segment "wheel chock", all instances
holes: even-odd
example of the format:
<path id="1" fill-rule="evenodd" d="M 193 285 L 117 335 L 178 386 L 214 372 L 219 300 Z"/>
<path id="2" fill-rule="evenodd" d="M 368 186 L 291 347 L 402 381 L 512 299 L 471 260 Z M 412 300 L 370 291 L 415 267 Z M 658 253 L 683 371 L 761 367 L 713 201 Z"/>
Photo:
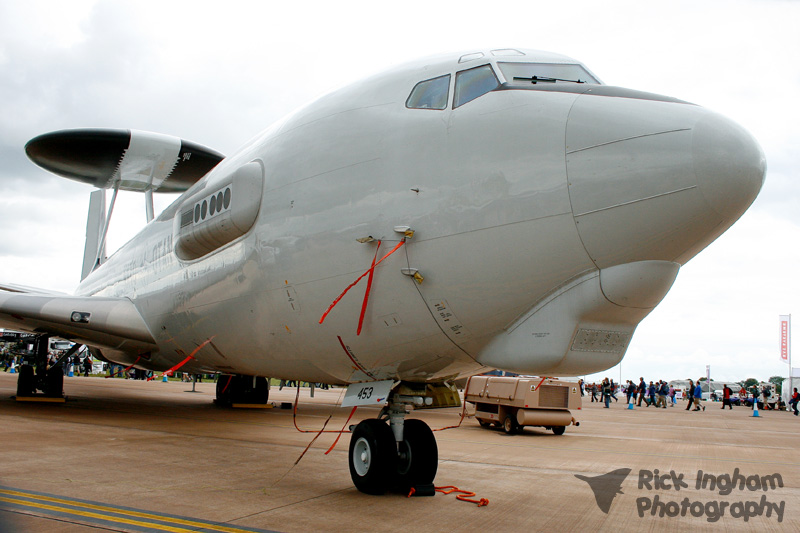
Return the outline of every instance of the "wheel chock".
<path id="1" fill-rule="evenodd" d="M 274 407 L 273 405 L 268 403 L 264 404 L 244 403 L 232 403 L 230 407 L 237 409 L 270 409 Z"/>
<path id="2" fill-rule="evenodd" d="M 416 485 L 411 489 L 411 495 L 416 496 L 434 496 L 436 492 L 433 482 L 428 484 L 424 484 Z"/>

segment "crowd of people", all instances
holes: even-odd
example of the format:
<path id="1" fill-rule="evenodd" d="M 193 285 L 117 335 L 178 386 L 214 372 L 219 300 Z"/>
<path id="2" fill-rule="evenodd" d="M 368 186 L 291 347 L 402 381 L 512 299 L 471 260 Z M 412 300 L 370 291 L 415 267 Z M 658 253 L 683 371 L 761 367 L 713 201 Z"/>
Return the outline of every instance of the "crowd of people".
<path id="1" fill-rule="evenodd" d="M 611 401 L 619 402 L 618 394 L 625 394 L 625 403 L 641 407 L 667 408 L 676 406 L 679 399 L 686 399 L 686 411 L 704 411 L 702 378 L 696 381 L 689 379 L 686 388 L 678 389 L 663 380 L 646 382 L 641 376 L 638 383 L 628 379 L 624 385 L 615 383 L 613 379 L 605 378 L 599 383 L 584 384 L 583 379 L 579 381 L 582 396 L 590 396 L 590 402 L 603 402 L 605 408 L 610 408 Z M 754 384 L 749 390 L 742 386 L 735 392 L 728 384 L 724 384 L 720 398 L 715 391 L 710 393 L 709 398 L 713 401 L 721 401 L 721 409 L 733 409 L 733 405 L 739 405 L 766 410 L 786 410 L 788 405 L 779 397 L 773 397 L 771 388 L 766 386 L 760 388 Z M 795 416 L 799 415 L 800 394 L 795 387 L 790 396 L 788 408 L 792 410 Z"/>
<path id="2" fill-rule="evenodd" d="M 613 379 L 605 378 L 599 383 L 584 384 L 583 380 L 579 380 L 581 396 L 589 395 L 592 402 L 603 402 L 605 408 L 610 408 L 611 400 L 619 402 L 618 394 L 625 394 L 626 404 L 658 408 L 674 407 L 680 398 L 687 399 L 686 410 L 704 411 L 706 407 L 703 401 L 702 379 L 688 381 L 688 385 L 683 389 L 677 389 L 664 380 L 646 382 L 642 376 L 637 383 L 628 379 L 624 385 L 615 383 Z M 788 407 L 780 397 L 772 398 L 772 390 L 765 386 L 760 389 L 755 384 L 748 390 L 743 386 L 737 391 L 732 390 L 726 383 L 722 390 L 722 398 L 717 397 L 716 392 L 710 392 L 710 400 L 721 401 L 721 409 L 732 408 L 737 405 L 767 410 L 791 410 L 795 416 L 800 415 L 800 394 L 795 386 L 789 397 Z M 72 371 L 74 375 L 88 376 L 93 373 L 93 360 L 88 352 L 82 357 L 76 353 L 65 359 L 65 352 L 54 352 L 49 354 L 47 369 L 61 363 L 65 377 Z M 106 364 L 104 370 L 109 377 L 120 377 L 128 379 L 148 379 L 153 375 L 151 371 L 145 371 L 114 364 Z M 18 364 L 18 359 L 5 346 L 0 353 L 0 361 L 6 373 Z M 193 381 L 195 376 L 182 372 L 182 381 Z M 282 380 L 279 387 L 295 385 L 293 381 L 287 382 Z M 202 381 L 202 376 L 197 376 L 198 381 Z"/>
<path id="3" fill-rule="evenodd" d="M 68 357 L 64 357 L 66 352 L 51 352 L 48 357 L 47 370 L 60 363 L 65 376 L 69 375 L 70 369 L 75 376 L 82 374 L 86 377 L 93 373 L 93 362 L 91 357 L 87 351 L 83 357 L 76 353 Z"/>
<path id="4" fill-rule="evenodd" d="M 77 353 L 65 357 L 67 351 L 53 351 L 48 354 L 46 371 L 59 364 L 65 377 L 70 375 L 87 377 L 96 373 L 95 362 L 87 351 L 82 356 Z M 140 380 L 152 378 L 154 372 L 111 363 L 104 363 L 101 371 L 104 376 L 109 377 Z M 0 359 L 5 373 L 21 364 L 21 358 L 5 348 L 0 354 Z M 202 375 L 195 376 L 187 373 L 181 373 L 182 381 L 192 382 L 195 378 L 202 383 Z"/>
<path id="5" fill-rule="evenodd" d="M 650 381 L 648 385 L 642 377 L 638 384 L 628 379 L 625 385 L 614 384 L 613 379 L 606 378 L 599 384 L 593 383 L 585 386 L 581 380 L 581 395 L 591 394 L 591 402 L 603 402 L 606 408 L 610 407 L 610 400 L 618 401 L 617 393 L 624 393 L 626 398 L 626 405 L 632 402 L 641 408 L 643 402 L 646 407 L 666 408 L 676 405 L 676 390 L 665 381 L 661 380 L 656 382 Z"/>

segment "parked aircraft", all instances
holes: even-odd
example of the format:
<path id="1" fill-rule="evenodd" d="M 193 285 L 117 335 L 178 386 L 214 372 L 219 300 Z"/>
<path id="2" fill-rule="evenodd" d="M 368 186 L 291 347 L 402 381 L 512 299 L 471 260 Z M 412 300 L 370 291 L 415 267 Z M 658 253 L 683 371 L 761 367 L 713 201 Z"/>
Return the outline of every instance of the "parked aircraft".
<path id="1" fill-rule="evenodd" d="M 87 241 L 85 277 L 72 297 L 6 285 L 12 292 L 0 293 L 0 326 L 64 338 L 89 346 L 98 358 L 161 371 L 185 362 L 182 371 L 220 373 L 218 400 L 267 401 L 266 377 L 348 385 L 345 405 L 385 405 L 380 418 L 361 421 L 352 434 L 348 464 L 357 489 L 369 493 L 432 483 L 439 457 L 432 431 L 422 422 L 405 418 L 407 408 L 455 405 L 459 402 L 454 380 L 493 368 L 528 374 L 565 376 L 597 372 L 619 363 L 637 326 L 664 297 L 682 266 L 731 226 L 756 198 L 765 177 L 765 157 L 754 139 L 738 125 L 707 109 L 670 97 L 605 85 L 584 65 L 563 55 L 531 50 L 502 49 L 435 57 L 404 65 L 331 93 L 278 122 L 229 157 L 175 137 L 129 130 L 68 130 L 38 136 L 25 146 L 30 159 L 51 172 L 107 190 L 184 191 L 177 200 L 106 261 L 102 248 L 108 222 L 100 196 L 90 210 L 95 229 Z"/>

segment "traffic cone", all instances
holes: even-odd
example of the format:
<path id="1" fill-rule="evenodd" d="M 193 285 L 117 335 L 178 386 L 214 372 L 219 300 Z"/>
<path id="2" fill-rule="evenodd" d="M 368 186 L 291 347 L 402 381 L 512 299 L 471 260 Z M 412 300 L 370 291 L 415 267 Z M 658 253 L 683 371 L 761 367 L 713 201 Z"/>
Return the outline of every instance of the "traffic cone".
<path id="1" fill-rule="evenodd" d="M 74 377 L 74 366 L 73 364 L 69 364 L 68 369 L 68 377 Z"/>
<path id="2" fill-rule="evenodd" d="M 634 395 L 631 395 L 629 399 L 629 402 L 627 408 L 629 410 L 633 410 L 634 408 L 633 401 Z"/>
<path id="3" fill-rule="evenodd" d="M 169 381 L 168 378 L 167 374 L 165 374 L 167 373 L 163 374 L 162 379 L 163 382 L 167 382 Z"/>
<path id="4" fill-rule="evenodd" d="M 753 402 L 753 412 L 752 417 L 760 417 L 758 409 L 758 401 L 757 397 L 754 397 Z"/>
<path id="5" fill-rule="evenodd" d="M 9 373 L 12 374 L 16 373 L 15 367 L 15 363 L 12 361 L 9 368 Z"/>

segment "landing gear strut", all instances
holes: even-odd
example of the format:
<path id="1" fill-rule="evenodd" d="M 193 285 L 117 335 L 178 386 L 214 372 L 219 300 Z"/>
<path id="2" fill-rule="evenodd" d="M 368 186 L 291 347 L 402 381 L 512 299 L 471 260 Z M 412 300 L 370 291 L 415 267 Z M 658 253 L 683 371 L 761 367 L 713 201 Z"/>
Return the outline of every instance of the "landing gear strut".
<path id="1" fill-rule="evenodd" d="M 219 375 L 216 385 L 216 398 L 215 403 L 228 407 L 234 404 L 267 404 L 269 396 L 269 383 L 267 378 L 258 376 L 234 375 Z"/>
<path id="2" fill-rule="evenodd" d="M 398 395 L 393 393 L 390 398 L 388 406 L 384 408 L 379 418 L 363 420 L 355 428 L 352 435 L 349 450 L 349 465 L 352 480 L 358 490 L 368 494 L 382 494 L 391 489 L 407 492 L 410 488 L 432 484 L 438 468 L 438 448 L 432 431 L 428 425 L 420 420 L 404 420 L 408 410 L 415 405 L 421 405 L 424 398 Z M 390 423 L 386 423 L 387 416 Z"/>
<path id="3" fill-rule="evenodd" d="M 48 358 L 49 336 L 42 335 L 35 338 L 34 345 L 33 364 L 23 360 L 18 369 L 17 398 L 24 398 L 37 396 L 37 390 L 41 390 L 44 397 L 53 398 L 63 398 L 63 371 L 60 363 L 48 369 Z"/>

